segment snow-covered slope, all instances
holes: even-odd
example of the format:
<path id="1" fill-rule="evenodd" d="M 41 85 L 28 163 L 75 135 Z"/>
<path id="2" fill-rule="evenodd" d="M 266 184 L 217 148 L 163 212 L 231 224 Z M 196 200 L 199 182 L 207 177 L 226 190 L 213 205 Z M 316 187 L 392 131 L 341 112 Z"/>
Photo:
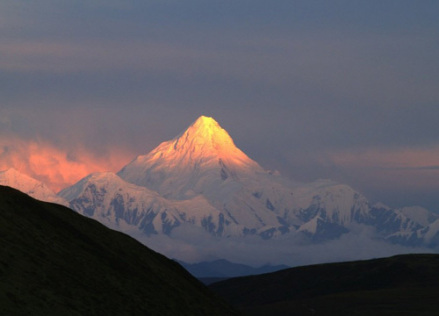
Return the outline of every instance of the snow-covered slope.
<path id="1" fill-rule="evenodd" d="M 241 228 L 228 217 L 223 215 L 200 195 L 186 200 L 171 200 L 164 198 L 157 193 L 146 188 L 126 182 L 112 172 L 90 174 L 75 185 L 60 192 L 60 196 L 70 201 L 70 206 L 82 214 L 93 218 L 113 228 L 121 230 L 128 230 L 137 229 L 146 235 L 159 234 L 168 234 L 175 228 L 185 223 L 201 227 L 213 234 L 232 234 Z"/>
<path id="2" fill-rule="evenodd" d="M 133 161 L 122 169 L 117 175 L 129 182 L 144 186 L 156 191 L 163 196 L 172 199 L 186 199 L 198 194 L 218 196 L 221 192 L 221 199 L 226 199 L 230 197 L 228 188 L 241 179 L 251 177 L 258 172 L 265 173 L 263 169 L 235 146 L 231 137 L 214 119 L 203 116 L 198 119 L 185 131 L 171 141 L 164 142 L 148 154 L 139 156 Z"/>
<path id="3" fill-rule="evenodd" d="M 13 168 L 11 168 L 0 172 L 0 185 L 9 186 L 19 190 L 39 200 L 65 205 L 68 205 L 68 202 L 62 198 L 58 196 L 49 188 L 43 183 L 20 172 Z"/>
<path id="4" fill-rule="evenodd" d="M 162 143 L 148 154 L 139 156 L 123 168 L 117 175 L 112 173 L 100 173 L 90 175 L 71 187 L 62 191 L 59 195 L 70 202 L 70 206 L 82 214 L 92 217 L 111 227 L 121 230 L 143 240 L 155 236 L 165 236 L 176 242 L 186 237 L 192 245 L 204 243 L 209 252 L 215 253 L 214 247 L 207 243 L 208 236 L 224 240 L 231 238 L 244 241 L 247 235 L 268 240 L 285 239 L 304 240 L 315 244 L 337 239 L 362 227 L 373 232 L 373 238 L 388 242 L 412 246 L 434 244 L 439 230 L 438 217 L 425 209 L 406 208 L 398 210 L 379 204 L 371 205 L 365 197 L 347 185 L 341 184 L 328 180 L 319 180 L 305 185 L 293 182 L 276 173 L 267 171 L 236 147 L 228 133 L 212 118 L 202 116 L 176 138 Z"/>
<path id="5" fill-rule="evenodd" d="M 427 226 L 429 225 L 436 220 L 439 219 L 439 215 L 431 212 L 428 210 L 422 207 L 418 206 L 413 206 L 411 207 L 405 207 L 400 209 L 399 212 L 403 214 L 407 217 L 421 224 L 422 225 Z"/>
<path id="6" fill-rule="evenodd" d="M 366 198 L 348 186 L 328 180 L 321 180 L 308 184 L 297 185 L 275 173 L 266 171 L 237 147 L 227 132 L 212 118 L 201 116 L 189 128 L 172 140 L 164 142 L 148 154 L 139 156 L 121 170 L 117 176 L 111 173 L 90 175 L 72 187 L 61 192 L 60 196 L 70 201 L 71 207 L 86 215 L 118 225 L 122 219 L 129 225 L 133 225 L 144 231 L 144 227 L 149 226 L 146 232 L 169 233 L 175 228 L 185 223 L 201 228 L 215 236 L 235 236 L 258 235 L 265 239 L 293 232 L 300 232 L 316 242 L 336 238 L 349 231 L 353 223 L 374 226 L 384 239 L 396 233 L 417 231 L 425 226 L 412 216 L 406 216 L 400 211 L 370 206 Z M 404 238 L 398 236 L 397 240 L 402 242 Z"/>
<path id="7" fill-rule="evenodd" d="M 214 119 L 202 116 L 191 125 L 188 129 L 172 140 L 163 143 L 147 155 L 140 156 L 122 169 L 118 174 L 122 178 L 128 182 L 143 186 L 155 191 L 165 198 L 175 200 L 186 200 L 201 196 L 220 212 L 217 218 L 212 218 L 212 225 L 216 226 L 214 230 L 219 230 L 217 224 L 221 221 L 220 217 L 231 224 L 242 226 L 242 231 L 233 230 L 233 235 L 242 235 L 251 232 L 255 233 L 274 228 L 283 227 L 287 229 L 283 220 L 275 210 L 278 205 L 284 210 L 284 205 L 291 201 L 292 193 L 290 189 L 282 184 L 283 179 L 266 171 L 234 145 L 233 141 L 229 135 Z"/>

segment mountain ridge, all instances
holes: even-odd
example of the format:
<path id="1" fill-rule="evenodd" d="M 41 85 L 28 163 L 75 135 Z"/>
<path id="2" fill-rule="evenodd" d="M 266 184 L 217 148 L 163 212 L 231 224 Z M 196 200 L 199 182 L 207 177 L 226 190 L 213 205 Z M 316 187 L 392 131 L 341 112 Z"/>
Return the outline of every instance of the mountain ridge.
<path id="1" fill-rule="evenodd" d="M 364 196 L 347 185 L 328 180 L 318 180 L 307 184 L 295 182 L 278 174 L 267 171 L 237 148 L 229 134 L 212 118 L 202 116 L 176 137 L 160 144 L 146 155 L 140 155 L 117 173 L 98 173 L 90 175 L 60 192 L 59 196 L 68 200 L 70 207 L 83 215 L 91 217 L 114 229 L 123 231 L 171 257 L 193 262 L 195 257 L 204 262 L 212 258 L 222 258 L 241 263 L 249 263 L 249 258 L 259 257 L 257 264 L 267 263 L 254 244 L 264 245 L 264 253 L 283 257 L 274 262 L 294 266 L 294 254 L 306 252 L 305 247 L 340 242 L 346 235 L 348 240 L 355 240 L 362 245 L 379 243 L 382 248 L 396 249 L 391 252 L 412 252 L 421 247 L 437 252 L 439 244 L 439 216 L 427 210 L 414 208 L 394 209 L 381 204 L 372 204 Z M 333 255 L 339 258 L 344 247 L 338 246 L 339 255 Z M 371 250 L 369 256 L 376 256 L 378 252 Z M 350 259 L 365 259 L 364 255 Z M 292 259 L 284 259 L 290 252 Z"/>
<path id="2" fill-rule="evenodd" d="M 67 206 L 68 204 L 67 200 L 63 199 L 42 182 L 35 179 L 27 175 L 20 172 L 14 168 L 10 168 L 0 172 L 0 185 L 8 186 L 18 188 L 23 192 L 29 195 L 38 199 L 59 204 Z"/>
<path id="3" fill-rule="evenodd" d="M 201 116 L 183 132 L 173 139 L 162 143 L 146 155 L 141 155 L 120 170 L 117 174 L 126 181 L 149 188 L 168 198 L 175 199 L 182 199 L 190 197 L 203 191 L 203 183 L 198 183 L 200 177 L 212 176 L 219 173 L 222 181 L 226 181 L 229 177 L 233 179 L 256 172 L 265 172 L 256 162 L 252 160 L 236 146 L 230 136 L 213 118 Z"/>
<path id="4" fill-rule="evenodd" d="M 189 263 L 178 261 L 186 270 L 199 279 L 214 278 L 229 278 L 243 276 L 254 275 L 268 273 L 290 268 L 285 265 L 265 265 L 257 267 L 234 263 L 224 259 L 218 259 L 216 260 L 207 262 Z"/>

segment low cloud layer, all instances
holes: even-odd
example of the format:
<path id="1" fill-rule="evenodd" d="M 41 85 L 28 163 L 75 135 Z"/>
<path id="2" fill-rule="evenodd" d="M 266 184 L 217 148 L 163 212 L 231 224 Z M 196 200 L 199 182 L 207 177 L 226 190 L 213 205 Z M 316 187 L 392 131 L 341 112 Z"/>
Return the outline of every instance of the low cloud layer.
<path id="1" fill-rule="evenodd" d="M 267 264 L 285 264 L 291 266 L 296 266 L 330 262 L 348 261 L 384 257 L 407 253 L 430 253 L 435 250 L 424 248 L 414 248 L 391 244 L 379 239 L 369 227 L 359 226 L 351 232 L 337 239 L 319 244 L 311 244 L 298 234 L 293 233 L 269 240 L 263 240 L 259 237 L 249 236 L 242 238 L 214 238 L 201 229 L 197 232 L 193 228 L 189 229 L 182 227 L 176 228 L 172 234 L 172 239 L 165 235 L 147 237 L 133 231 L 133 236 L 149 247 L 164 254 L 169 257 L 188 262 L 212 261 L 222 257 L 232 262 L 242 263 L 254 266 L 261 266 Z"/>

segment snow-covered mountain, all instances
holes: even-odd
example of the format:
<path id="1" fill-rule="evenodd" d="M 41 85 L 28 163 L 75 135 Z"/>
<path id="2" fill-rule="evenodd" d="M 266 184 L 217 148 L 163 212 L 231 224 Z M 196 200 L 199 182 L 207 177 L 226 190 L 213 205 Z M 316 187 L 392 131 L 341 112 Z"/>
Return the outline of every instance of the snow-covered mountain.
<path id="1" fill-rule="evenodd" d="M 220 218 L 220 212 L 210 205 L 208 201 L 201 196 L 197 196 L 187 200 L 170 200 L 147 188 L 126 182 L 112 172 L 91 174 L 73 186 L 61 191 L 59 195 L 69 201 L 72 208 L 82 214 L 93 218 L 111 227 L 118 229 L 137 229 L 147 236 L 154 234 L 169 234 L 172 230 L 185 222 L 208 229 L 209 218 Z"/>
<path id="2" fill-rule="evenodd" d="M 321 180 L 308 184 L 297 184 L 276 173 L 267 171 L 236 147 L 228 133 L 212 118 L 202 116 L 176 138 L 162 143 L 148 154 L 139 156 L 126 166 L 117 174 L 109 173 L 93 174 L 59 193 L 61 197 L 69 201 L 72 208 L 83 214 L 94 218 L 110 226 L 139 236 L 166 235 L 174 239 L 173 231 L 184 228 L 185 234 L 201 231 L 219 238 L 242 238 L 248 236 L 256 236 L 266 240 L 288 235 L 296 235 L 315 243 L 336 239 L 360 226 L 368 227 L 375 232 L 375 238 L 405 245 L 420 245 L 437 238 L 438 216 L 426 210 L 419 212 L 409 208 L 395 210 L 381 204 L 371 205 L 365 197 L 348 186 L 328 180 Z"/>
<path id="3" fill-rule="evenodd" d="M 18 171 L 13 168 L 11 168 L 0 172 L 0 185 L 9 186 L 19 190 L 39 200 L 65 205 L 69 204 L 67 201 L 60 197 L 43 183 Z"/>
<path id="4" fill-rule="evenodd" d="M 41 200 L 67 205 L 85 216 L 91 217 L 112 228 L 126 233 L 165 255 L 189 262 L 221 259 L 250 264 L 282 263 L 291 265 L 367 258 L 416 251 L 439 251 L 439 215 L 419 207 L 409 207 L 394 209 L 382 204 L 371 204 L 364 196 L 347 185 L 328 180 L 320 180 L 310 183 L 298 183 L 284 177 L 278 173 L 265 170 L 236 146 L 228 133 L 212 118 L 202 116 L 187 129 L 173 139 L 162 143 L 148 154 L 139 156 L 115 174 L 110 172 L 91 174 L 57 195 L 44 184 L 13 169 L 0 172 L 0 185 L 8 185 Z"/>
<path id="5" fill-rule="evenodd" d="M 231 137 L 214 119 L 203 116 L 198 119 L 185 131 L 171 141 L 164 142 L 148 154 L 140 156 L 123 168 L 117 175 L 129 182 L 150 188 L 165 197 L 173 199 L 185 199 L 199 194 L 226 199 L 230 197 L 229 190 L 223 188 L 229 187 L 231 183 L 238 182 L 243 178 L 253 178 L 255 173 L 266 173 L 263 169 L 235 146 Z M 217 190 L 220 189 L 221 195 Z"/>
<path id="6" fill-rule="evenodd" d="M 146 187 L 157 192 L 162 196 L 170 200 L 187 201 L 197 197 L 207 201 L 213 207 L 218 210 L 218 214 L 204 218 L 205 227 L 209 232 L 219 235 L 233 235 L 237 236 L 252 233 L 263 234 L 268 231 L 281 229 L 287 232 L 288 226 L 278 212 L 273 212 L 278 204 L 290 204 L 292 200 L 292 193 L 289 187 L 283 185 L 283 179 L 266 171 L 234 145 L 233 141 L 229 135 L 214 119 L 202 116 L 185 131 L 171 141 L 164 142 L 147 155 L 140 156 L 122 169 L 118 174 L 125 181 Z"/>

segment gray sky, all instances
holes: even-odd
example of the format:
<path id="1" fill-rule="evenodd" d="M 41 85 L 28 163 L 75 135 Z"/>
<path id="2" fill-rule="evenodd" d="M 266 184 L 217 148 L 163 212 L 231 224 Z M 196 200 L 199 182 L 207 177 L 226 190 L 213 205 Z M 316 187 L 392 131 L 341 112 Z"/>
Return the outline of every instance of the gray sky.
<path id="1" fill-rule="evenodd" d="M 393 207 L 417 204 L 439 212 L 439 18 L 439 3 L 435 1 L 382 0 L 378 1 L 259 1 L 156 0 L 108 1 L 41 0 L 37 1 L 3 0 L 0 4 L 0 170 L 11 166 L 49 183 L 56 189 L 72 183 L 89 172 L 107 170 L 116 171 L 137 155 L 147 153 L 161 142 L 173 138 L 201 115 L 213 116 L 231 135 L 237 145 L 266 169 L 274 169 L 291 178 L 302 181 L 329 178 L 351 185 L 373 201 L 381 201 Z"/>

